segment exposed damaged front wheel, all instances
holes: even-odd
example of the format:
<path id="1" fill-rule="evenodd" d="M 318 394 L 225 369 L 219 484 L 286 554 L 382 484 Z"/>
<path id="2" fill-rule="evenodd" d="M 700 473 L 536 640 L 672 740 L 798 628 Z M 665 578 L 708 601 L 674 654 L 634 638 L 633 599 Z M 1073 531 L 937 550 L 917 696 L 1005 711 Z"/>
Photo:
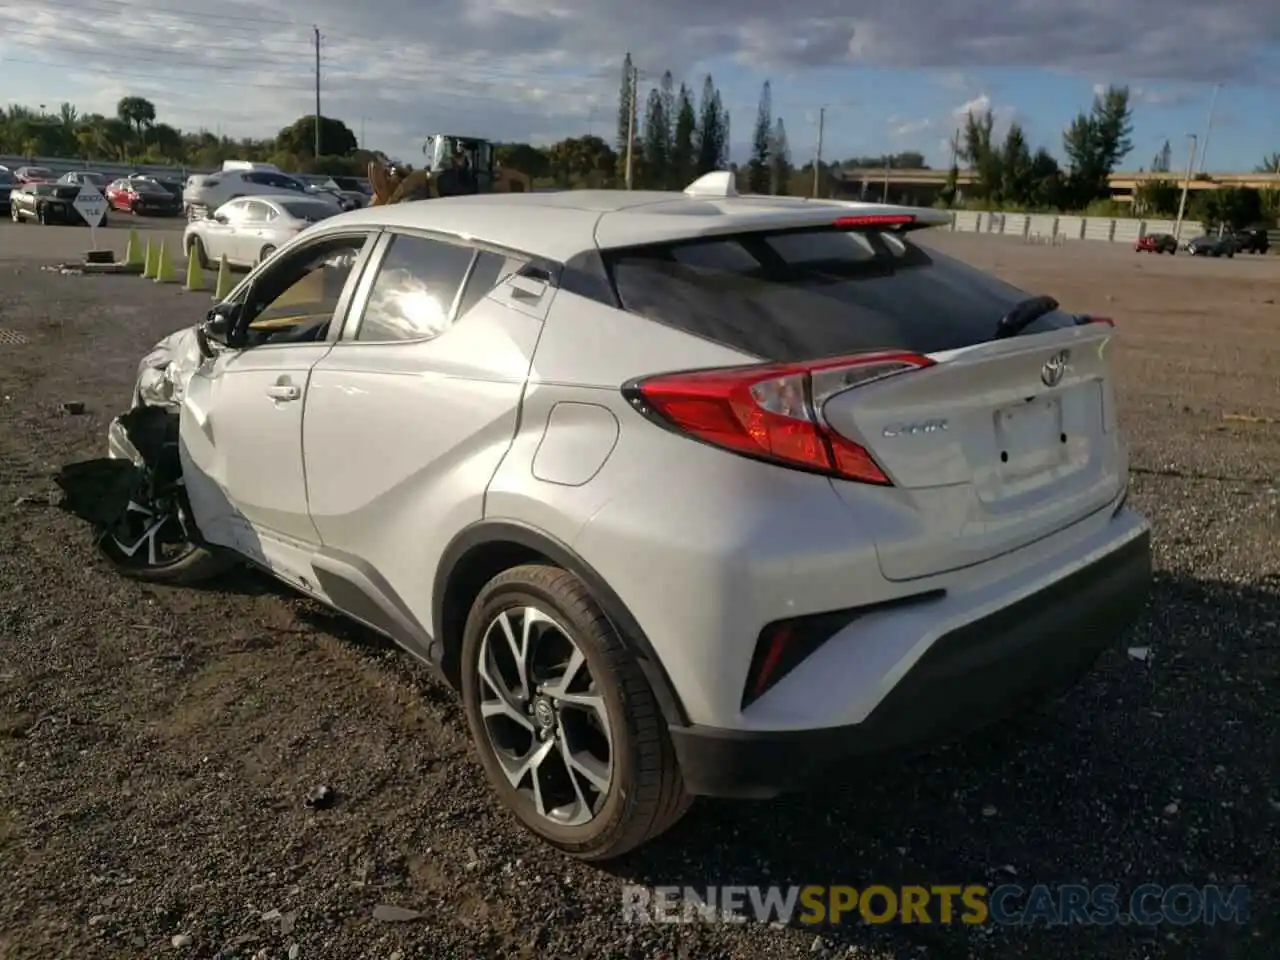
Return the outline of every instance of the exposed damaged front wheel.
<path id="1" fill-rule="evenodd" d="M 146 581 L 190 584 L 207 580 L 227 570 L 232 562 L 197 545 L 188 530 L 189 520 L 182 502 L 180 484 L 166 491 L 154 490 L 145 472 L 141 472 L 140 481 L 122 513 L 102 530 L 99 545 L 105 555 L 122 574 Z"/>

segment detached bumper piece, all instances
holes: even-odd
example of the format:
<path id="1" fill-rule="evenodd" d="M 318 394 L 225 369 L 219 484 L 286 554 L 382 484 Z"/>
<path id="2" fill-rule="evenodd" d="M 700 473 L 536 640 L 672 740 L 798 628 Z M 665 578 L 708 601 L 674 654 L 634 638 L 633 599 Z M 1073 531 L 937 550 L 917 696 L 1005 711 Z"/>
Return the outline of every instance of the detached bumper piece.
<path id="1" fill-rule="evenodd" d="M 800 732 L 747 732 L 695 726 L 672 729 L 671 733 L 687 790 L 692 794 L 731 798 L 768 798 L 800 788 L 830 772 L 832 765 L 858 757 L 923 748 L 953 740 L 1001 718 L 1029 703 L 1045 700 L 1070 688 L 1141 614 L 1151 583 L 1150 535 L 1146 532 L 1116 551 L 1045 589 L 941 637 L 861 724 Z"/>

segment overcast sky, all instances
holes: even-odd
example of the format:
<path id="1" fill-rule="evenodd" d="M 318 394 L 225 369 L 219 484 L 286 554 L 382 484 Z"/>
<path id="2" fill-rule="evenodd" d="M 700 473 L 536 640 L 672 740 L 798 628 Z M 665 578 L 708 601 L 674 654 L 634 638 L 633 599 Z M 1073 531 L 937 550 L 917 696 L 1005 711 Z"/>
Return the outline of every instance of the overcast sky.
<path id="1" fill-rule="evenodd" d="M 696 88 L 711 71 L 732 111 L 735 160 L 743 160 L 762 80 L 773 80 L 775 112 L 784 119 L 797 161 L 812 156 L 818 107 L 827 104 L 826 157 L 919 149 L 937 166 L 947 163 L 943 144 L 967 106 L 990 106 L 1001 120 L 1019 119 L 1033 142 L 1060 151 L 1061 129 L 1102 83 L 1128 82 L 1136 92 L 1135 150 L 1122 166 L 1148 165 L 1166 136 L 1184 163 L 1188 132 L 1204 133 L 1213 85 L 1222 82 L 1207 159 L 1210 169 L 1249 170 L 1280 143 L 1276 90 L 1280 77 L 1280 0 L 891 0 L 796 0 L 783 4 L 753 0 L 362 0 L 358 3 L 312 0 L 305 15 L 283 1 L 198 3 L 188 0 L 32 0 L 0 10 L 0 100 L 54 109 L 63 101 L 110 114 L 121 95 L 144 95 L 156 104 L 160 119 L 184 129 L 204 127 L 234 136 L 267 136 L 314 108 L 313 20 L 322 32 L 322 112 L 342 118 L 370 146 L 413 160 L 425 135 L 436 131 L 540 142 L 591 132 L 613 139 L 621 57 L 630 48 L 647 86 L 667 68 Z"/>

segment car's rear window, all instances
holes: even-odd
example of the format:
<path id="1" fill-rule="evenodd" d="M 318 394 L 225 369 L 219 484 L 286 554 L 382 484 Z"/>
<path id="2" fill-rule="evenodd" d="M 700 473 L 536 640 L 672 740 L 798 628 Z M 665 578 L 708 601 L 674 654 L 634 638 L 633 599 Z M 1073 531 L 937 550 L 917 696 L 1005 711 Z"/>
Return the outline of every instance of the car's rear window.
<path id="1" fill-rule="evenodd" d="M 299 219 L 317 221 L 333 215 L 336 211 L 332 205 L 321 202 L 310 202 L 303 200 L 301 201 L 286 201 L 279 204 L 291 215 Z"/>
<path id="2" fill-rule="evenodd" d="M 993 339 L 1000 318 L 1029 294 L 903 236 L 883 232 L 826 228 L 747 234 L 605 251 L 605 262 L 624 310 L 765 359 L 790 362 L 888 347 L 930 353 L 969 346 Z M 1057 311 L 1026 327 L 1024 335 L 1072 325 L 1075 320 Z"/>

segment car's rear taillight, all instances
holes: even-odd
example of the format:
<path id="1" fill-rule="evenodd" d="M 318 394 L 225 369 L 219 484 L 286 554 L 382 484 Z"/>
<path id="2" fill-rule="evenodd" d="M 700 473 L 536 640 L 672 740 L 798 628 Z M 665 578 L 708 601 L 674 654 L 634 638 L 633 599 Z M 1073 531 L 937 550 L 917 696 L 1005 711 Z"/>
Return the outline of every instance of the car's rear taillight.
<path id="1" fill-rule="evenodd" d="M 772 363 L 743 367 L 708 369 L 659 375 L 631 382 L 623 387 L 623 393 L 638 411 L 661 424 L 696 439 L 739 454 L 785 466 L 862 482 L 887 485 L 891 482 L 865 448 L 829 429 L 821 415 L 822 406 L 834 395 L 884 378 L 933 365 L 929 358 L 906 352 L 876 352 L 795 364 Z"/>

